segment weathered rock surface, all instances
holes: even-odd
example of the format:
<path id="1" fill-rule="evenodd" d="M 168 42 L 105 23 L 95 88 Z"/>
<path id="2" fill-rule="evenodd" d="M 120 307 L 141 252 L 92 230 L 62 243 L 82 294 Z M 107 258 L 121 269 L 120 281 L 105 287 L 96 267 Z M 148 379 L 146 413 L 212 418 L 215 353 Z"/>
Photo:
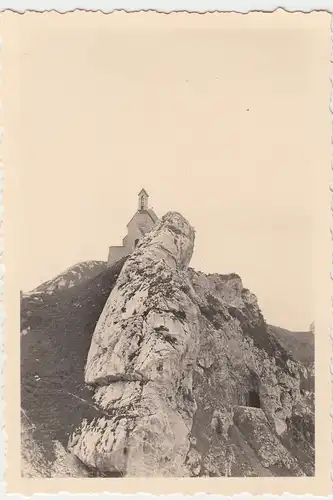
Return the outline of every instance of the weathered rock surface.
<path id="1" fill-rule="evenodd" d="M 185 462 L 189 447 L 189 436 L 196 407 L 192 392 L 192 375 L 198 352 L 201 324 L 200 311 L 191 298 L 193 291 L 186 269 L 193 252 L 194 231 L 181 215 L 172 213 L 165 216 L 144 238 L 126 262 L 112 291 L 96 327 L 88 356 L 85 377 L 86 382 L 95 387 L 94 400 L 111 416 L 84 423 L 72 438 L 69 447 L 88 466 L 129 475 L 188 475 Z"/>
<path id="2" fill-rule="evenodd" d="M 299 361 L 267 327 L 254 295 L 243 287 L 240 277 L 236 275 L 205 275 L 188 268 L 194 246 L 194 230 L 180 214 L 170 213 L 161 219 L 143 239 L 125 263 L 105 305 L 93 334 L 85 370 L 85 382 L 93 389 L 93 403 L 104 414 L 84 419 L 69 438 L 69 450 L 91 469 L 103 475 L 156 476 L 285 476 L 314 475 L 314 410 L 313 385 L 306 382 L 314 377 L 310 366 Z"/>
<path id="3" fill-rule="evenodd" d="M 200 350 L 193 378 L 194 395 L 198 408 L 194 418 L 192 433 L 196 438 L 196 446 L 203 458 L 201 474 L 224 475 L 228 462 L 224 465 L 215 449 L 233 449 L 229 475 L 312 475 L 314 471 L 314 406 L 310 396 L 302 388 L 305 379 L 311 376 L 308 370 L 291 356 L 269 331 L 258 306 L 255 296 L 243 288 L 241 280 L 238 276 L 205 275 L 191 270 L 191 280 L 199 298 L 198 305 L 204 319 L 204 333 L 201 338 Z M 210 427 L 217 411 L 234 417 L 227 419 L 229 423 L 228 432 L 216 432 Z M 278 459 L 270 464 L 262 458 L 262 449 L 270 450 L 271 455 L 278 454 Z M 306 436 L 301 430 L 299 421 L 308 421 L 311 428 Z M 262 445 L 259 449 L 253 439 Z"/>
<path id="4" fill-rule="evenodd" d="M 27 417 L 22 411 L 21 426 L 21 473 L 22 477 L 31 478 L 40 478 L 79 477 L 89 477 L 89 471 L 75 456 L 71 454 L 57 441 L 52 441 L 52 450 L 54 455 L 51 459 L 43 446 L 34 439 L 33 433 L 35 426 Z"/>

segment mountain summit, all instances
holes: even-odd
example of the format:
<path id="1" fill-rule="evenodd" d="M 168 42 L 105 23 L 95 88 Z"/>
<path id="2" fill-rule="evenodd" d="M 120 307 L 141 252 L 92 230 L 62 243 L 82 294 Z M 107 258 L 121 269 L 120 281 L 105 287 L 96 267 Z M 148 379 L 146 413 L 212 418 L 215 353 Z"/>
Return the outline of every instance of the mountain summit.
<path id="1" fill-rule="evenodd" d="M 54 442 L 59 442 L 76 461 L 72 471 L 65 474 L 76 476 L 79 470 L 91 476 L 158 476 L 181 477 L 214 476 L 301 476 L 314 474 L 314 385 L 313 338 L 310 333 L 298 346 L 306 345 L 306 356 L 295 356 L 294 335 L 286 342 L 286 331 L 267 325 L 253 293 L 244 288 L 238 275 L 205 274 L 188 268 L 194 248 L 195 231 L 182 215 L 170 211 L 142 237 L 130 254 L 92 278 L 69 288 L 57 289 L 56 293 L 40 295 L 37 302 L 32 295 L 22 298 L 22 321 L 29 334 L 22 336 L 22 403 L 24 414 L 35 424 L 34 438 L 53 462 L 58 460 L 53 451 Z"/>

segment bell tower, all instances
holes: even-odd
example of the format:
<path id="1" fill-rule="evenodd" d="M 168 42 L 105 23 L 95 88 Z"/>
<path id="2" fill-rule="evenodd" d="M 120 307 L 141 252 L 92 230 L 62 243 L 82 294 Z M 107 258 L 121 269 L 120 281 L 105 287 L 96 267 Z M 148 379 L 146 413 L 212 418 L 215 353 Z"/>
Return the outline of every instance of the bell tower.
<path id="1" fill-rule="evenodd" d="M 140 211 L 144 210 L 148 210 L 148 200 L 149 196 L 145 189 L 143 189 L 139 192 L 138 197 L 138 210 Z"/>

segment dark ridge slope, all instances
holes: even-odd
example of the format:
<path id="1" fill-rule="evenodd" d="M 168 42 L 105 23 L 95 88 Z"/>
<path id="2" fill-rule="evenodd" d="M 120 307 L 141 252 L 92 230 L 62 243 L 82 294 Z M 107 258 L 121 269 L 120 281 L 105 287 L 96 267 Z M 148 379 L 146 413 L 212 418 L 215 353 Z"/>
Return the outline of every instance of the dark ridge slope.
<path id="1" fill-rule="evenodd" d="M 293 332 L 276 326 L 268 325 L 268 330 L 279 342 L 285 349 L 293 358 L 302 363 L 306 364 L 314 362 L 314 335 L 311 331 L 301 332 Z"/>
<path id="2" fill-rule="evenodd" d="M 53 294 L 43 294 L 24 296 L 21 301 L 21 330 L 27 330 L 26 334 L 21 336 L 21 405 L 29 419 L 35 424 L 34 439 L 45 447 L 50 442 L 49 450 L 52 455 L 51 440 L 59 440 L 66 448 L 69 432 L 85 417 L 93 417 L 102 413 L 94 407 L 91 401 L 91 394 L 84 384 L 84 367 L 93 331 L 107 299 L 125 262 L 126 258 L 103 271 L 99 275 L 76 287 L 59 289 Z"/>
<path id="3" fill-rule="evenodd" d="M 43 283 L 29 293 L 46 293 L 51 294 L 61 289 L 68 288 L 72 288 L 78 286 L 83 283 L 88 281 L 96 276 L 106 269 L 107 263 L 103 261 L 84 261 L 76 264 L 58 275 L 54 278 Z"/>

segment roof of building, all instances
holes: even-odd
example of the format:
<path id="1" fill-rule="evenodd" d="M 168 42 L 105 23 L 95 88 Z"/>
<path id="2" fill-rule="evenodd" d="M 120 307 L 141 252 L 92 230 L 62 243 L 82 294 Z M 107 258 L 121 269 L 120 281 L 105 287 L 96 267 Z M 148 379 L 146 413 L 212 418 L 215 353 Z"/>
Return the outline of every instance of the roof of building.
<path id="1" fill-rule="evenodd" d="M 141 190 L 138 194 L 139 197 L 141 194 L 144 194 L 148 197 L 149 196 L 146 190 L 144 188 L 142 189 Z"/>
<path id="2" fill-rule="evenodd" d="M 138 213 L 145 213 L 149 215 L 151 219 L 154 223 L 158 220 L 158 218 L 154 211 L 152 209 L 149 209 L 145 210 L 137 210 L 133 216 L 128 223 L 127 226 L 128 227 L 131 222 Z"/>
<path id="3" fill-rule="evenodd" d="M 158 218 L 154 211 L 152 211 L 154 210 L 150 208 L 147 210 L 149 214 L 153 221 L 154 222 L 155 222 L 159 219 Z"/>

